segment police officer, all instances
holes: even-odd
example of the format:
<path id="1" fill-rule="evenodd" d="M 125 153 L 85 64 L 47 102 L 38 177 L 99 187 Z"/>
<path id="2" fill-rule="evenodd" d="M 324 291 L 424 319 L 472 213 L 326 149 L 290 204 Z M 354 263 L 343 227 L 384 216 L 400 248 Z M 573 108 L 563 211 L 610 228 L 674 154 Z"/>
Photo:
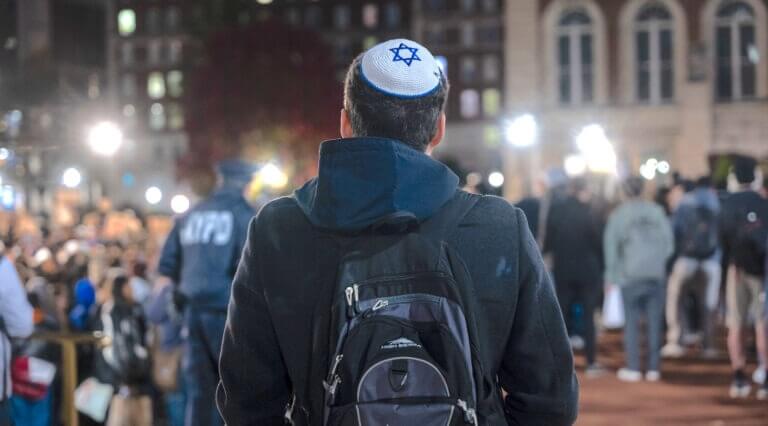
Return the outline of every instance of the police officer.
<path id="1" fill-rule="evenodd" d="M 210 425 L 223 424 L 214 402 L 216 386 L 219 380 L 218 365 L 219 354 L 226 317 L 226 310 L 230 295 L 230 288 L 246 237 L 248 224 L 254 212 L 243 196 L 243 191 L 254 171 L 250 164 L 238 160 L 226 160 L 218 165 L 219 188 L 208 198 L 177 219 L 164 245 L 157 271 L 177 284 L 177 305 L 183 305 L 184 323 L 187 335 L 182 367 L 187 393 L 185 425 Z"/>

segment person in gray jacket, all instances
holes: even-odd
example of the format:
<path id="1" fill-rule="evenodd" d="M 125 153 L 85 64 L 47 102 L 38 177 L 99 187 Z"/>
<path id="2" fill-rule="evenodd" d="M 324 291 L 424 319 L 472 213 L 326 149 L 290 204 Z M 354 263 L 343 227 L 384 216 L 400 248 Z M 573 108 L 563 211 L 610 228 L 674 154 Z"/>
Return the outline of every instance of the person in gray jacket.
<path id="1" fill-rule="evenodd" d="M 34 327 L 33 320 L 33 309 L 29 302 L 25 291 L 15 267 L 8 257 L 2 256 L 0 260 L 0 331 L 0 355 L 1 359 L 0 370 L 2 382 L 0 386 L 0 426 L 11 425 L 8 401 L 12 390 L 10 374 L 11 344 L 9 338 L 26 338 L 32 333 Z"/>
<path id="2" fill-rule="evenodd" d="M 618 378 L 623 381 L 636 382 L 642 379 L 639 336 L 639 324 L 642 316 L 646 315 L 648 343 L 648 359 L 645 377 L 647 381 L 658 381 L 660 377 L 660 351 L 664 313 L 666 264 L 674 249 L 674 239 L 671 225 L 662 208 L 651 202 L 642 199 L 644 183 L 640 177 L 630 177 L 622 185 L 627 200 L 611 214 L 604 234 L 604 246 L 606 266 L 606 284 L 617 285 L 621 288 L 625 314 L 624 345 L 627 366 L 618 370 Z"/>

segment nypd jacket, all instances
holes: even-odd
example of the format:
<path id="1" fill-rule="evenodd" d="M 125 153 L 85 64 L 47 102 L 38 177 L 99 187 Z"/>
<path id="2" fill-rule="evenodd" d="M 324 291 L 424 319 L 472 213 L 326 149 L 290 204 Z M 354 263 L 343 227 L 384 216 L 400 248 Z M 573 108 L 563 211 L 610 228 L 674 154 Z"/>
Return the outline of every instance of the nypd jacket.
<path id="1" fill-rule="evenodd" d="M 248 240 L 233 285 L 220 362 L 221 380 L 217 394 L 218 407 L 228 425 L 282 425 L 285 408 L 294 392 L 302 394 L 327 362 L 326 342 L 312 342 L 316 330 L 328 326 L 329 296 L 322 291 L 333 284 L 340 254 L 330 233 L 363 229 L 385 215 L 406 210 L 423 220 L 433 215 L 456 194 L 458 178 L 445 167 L 424 154 L 393 140 L 367 138 L 330 141 L 322 145 L 319 177 L 306 184 L 293 197 L 279 199 L 265 206 L 250 225 Z M 522 212 L 500 198 L 483 196 L 446 241 L 459 252 L 472 278 L 480 308 L 476 315 L 483 366 L 491 369 L 508 395 L 503 404 L 508 417 L 491 424 L 556 425 L 572 424 L 576 417 L 578 390 L 570 347 L 553 288 Z M 322 388 L 310 391 L 314 398 L 322 398 Z"/>
<path id="2" fill-rule="evenodd" d="M 177 219 L 165 242 L 158 266 L 158 272 L 176 282 L 189 305 L 196 308 L 225 311 L 230 294 L 230 288 L 246 237 L 248 224 L 253 215 L 253 210 L 242 196 L 240 187 L 224 186 L 207 199 L 198 204 L 187 213 Z"/>

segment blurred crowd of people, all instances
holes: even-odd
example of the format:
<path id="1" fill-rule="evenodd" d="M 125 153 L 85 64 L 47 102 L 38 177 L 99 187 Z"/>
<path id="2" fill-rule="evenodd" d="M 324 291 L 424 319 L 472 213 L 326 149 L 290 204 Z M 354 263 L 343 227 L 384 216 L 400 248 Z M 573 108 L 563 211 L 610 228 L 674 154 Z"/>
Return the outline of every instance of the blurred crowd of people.
<path id="1" fill-rule="evenodd" d="M 735 399 L 749 396 L 755 382 L 759 399 L 768 398 L 766 331 L 765 327 L 766 249 L 768 242 L 768 179 L 760 178 L 755 160 L 743 156 L 734 161 L 728 190 L 716 190 L 709 176 L 691 180 L 676 175 L 670 186 L 651 188 L 641 176 L 623 180 L 617 202 L 607 202 L 594 187 L 594 183 L 582 178 L 551 179 L 546 196 L 521 200 L 517 205 L 526 212 L 531 229 L 538 239 L 553 276 L 558 296 L 574 349 L 583 350 L 587 364 L 585 375 L 589 378 L 603 375 L 608 371 L 598 361 L 598 324 L 605 328 L 624 327 L 625 366 L 617 371 L 618 379 L 629 382 L 662 380 L 661 359 L 698 355 L 709 360 L 723 357 L 720 329 L 727 328 L 727 350 L 734 373 L 729 395 Z M 748 374 L 747 360 L 753 349 L 758 363 L 751 378 Z"/>

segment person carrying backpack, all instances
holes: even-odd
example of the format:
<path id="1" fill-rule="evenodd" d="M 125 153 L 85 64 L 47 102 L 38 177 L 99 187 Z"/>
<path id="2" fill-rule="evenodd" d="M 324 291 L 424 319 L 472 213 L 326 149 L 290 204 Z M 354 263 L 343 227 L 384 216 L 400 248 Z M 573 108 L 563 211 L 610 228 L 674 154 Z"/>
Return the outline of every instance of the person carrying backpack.
<path id="1" fill-rule="evenodd" d="M 296 425 L 408 425 L 431 424 L 468 425 L 571 425 L 576 418 L 578 389 L 569 342 L 551 282 L 522 212 L 500 198 L 469 194 L 457 189 L 459 178 L 429 155 L 444 136 L 448 81 L 428 49 L 409 39 L 384 41 L 356 58 L 347 72 L 340 139 L 326 142 L 320 148 L 319 174 L 291 196 L 267 204 L 251 223 L 247 243 L 233 285 L 220 361 L 221 379 L 217 394 L 218 406 L 227 425 L 282 425 L 286 419 Z"/>
<path id="2" fill-rule="evenodd" d="M 606 266 L 605 280 L 608 285 L 620 285 L 625 313 L 624 346 L 627 365 L 616 373 L 620 381 L 635 382 L 643 379 L 640 356 L 639 327 L 642 317 L 646 317 L 648 346 L 645 380 L 657 382 L 660 378 L 660 348 L 662 340 L 666 269 L 666 264 L 674 249 L 674 240 L 671 226 L 662 208 L 654 203 L 642 199 L 645 181 L 638 177 L 630 177 L 622 185 L 627 200 L 610 215 L 604 236 L 604 246 Z"/>
<path id="3" fill-rule="evenodd" d="M 714 344 L 714 330 L 716 313 L 720 296 L 721 267 L 719 231 L 720 202 L 712 187 L 710 177 L 702 177 L 697 182 L 695 188 L 684 196 L 673 214 L 673 224 L 677 245 L 678 256 L 674 263 L 668 282 L 666 307 L 667 341 L 661 352 L 664 357 L 675 358 L 683 356 L 685 351 L 680 341 L 682 332 L 680 317 L 681 296 L 684 285 L 698 273 L 702 271 L 706 279 L 703 304 L 705 310 L 699 313 L 703 316 L 703 344 L 705 357 L 712 357 L 716 355 Z"/>
<path id="4" fill-rule="evenodd" d="M 739 185 L 739 190 L 731 194 L 723 201 L 721 223 L 721 239 L 728 270 L 726 288 L 726 299 L 728 335 L 728 347 L 733 373 L 733 379 L 730 391 L 731 398 L 745 398 L 751 393 L 751 385 L 744 370 L 746 366 L 746 356 L 744 346 L 744 333 L 746 328 L 754 324 L 755 328 L 759 367 L 757 377 L 768 362 L 768 349 L 766 345 L 765 322 L 763 318 L 763 280 L 765 276 L 766 243 L 768 239 L 768 201 L 751 187 L 756 178 L 755 172 L 756 164 L 755 160 L 747 157 L 736 157 L 734 163 L 734 173 Z"/>

